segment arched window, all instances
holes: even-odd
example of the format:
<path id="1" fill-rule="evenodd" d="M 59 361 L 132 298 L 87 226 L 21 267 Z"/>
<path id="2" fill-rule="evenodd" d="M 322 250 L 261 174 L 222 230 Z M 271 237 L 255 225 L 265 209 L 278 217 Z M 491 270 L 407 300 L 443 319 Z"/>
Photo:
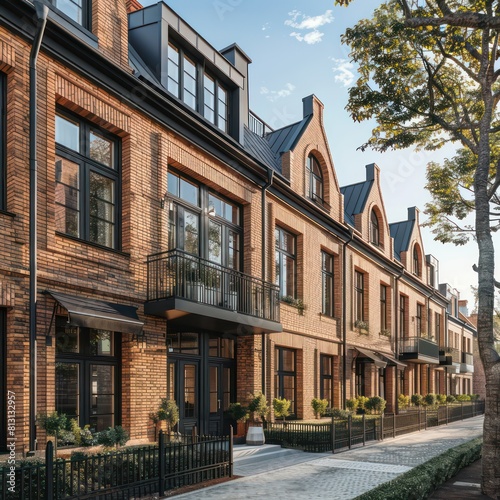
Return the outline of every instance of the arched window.
<path id="1" fill-rule="evenodd" d="M 420 258 L 418 246 L 419 245 L 415 245 L 413 251 L 413 272 L 415 275 L 420 276 Z"/>
<path id="2" fill-rule="evenodd" d="M 379 221 L 377 216 L 375 210 L 371 210 L 370 221 L 370 239 L 371 243 L 377 246 L 381 245 L 380 244 L 380 234 Z"/>
<path id="3" fill-rule="evenodd" d="M 314 201 L 322 205 L 323 205 L 324 201 L 323 184 L 323 178 L 320 165 L 317 159 L 313 155 L 309 155 L 307 162 L 307 168 L 309 175 L 309 197 Z"/>

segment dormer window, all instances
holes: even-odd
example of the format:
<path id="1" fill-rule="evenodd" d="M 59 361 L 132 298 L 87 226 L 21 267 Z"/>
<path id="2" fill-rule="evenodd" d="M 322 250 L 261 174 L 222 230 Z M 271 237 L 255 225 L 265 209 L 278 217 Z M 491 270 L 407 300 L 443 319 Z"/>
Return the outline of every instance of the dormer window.
<path id="1" fill-rule="evenodd" d="M 321 169 L 320 165 L 318 161 L 313 155 L 309 155 L 307 162 L 307 170 L 309 174 L 309 198 L 322 206 L 324 203 L 323 182 L 323 178 Z"/>
<path id="2" fill-rule="evenodd" d="M 176 47 L 169 42 L 168 49 L 168 91 L 176 96 L 193 109 L 197 109 L 197 71 L 196 64 L 187 55 L 183 53 Z"/>
<path id="3" fill-rule="evenodd" d="M 205 72 L 204 75 L 204 117 L 212 123 L 218 126 L 222 131 L 227 132 L 227 119 L 228 99 L 227 92 L 223 86 L 215 79 Z"/>
<path id="4" fill-rule="evenodd" d="M 380 234 L 379 221 L 376 213 L 375 210 L 371 210 L 370 221 L 370 240 L 373 245 L 380 246 Z"/>
<path id="5" fill-rule="evenodd" d="M 90 29 L 91 0 L 51 0 L 52 5 L 72 20 L 85 28 Z"/>
<path id="6" fill-rule="evenodd" d="M 421 275 L 420 270 L 420 257 L 419 252 L 418 245 L 415 245 L 413 251 L 413 274 L 419 276 Z"/>

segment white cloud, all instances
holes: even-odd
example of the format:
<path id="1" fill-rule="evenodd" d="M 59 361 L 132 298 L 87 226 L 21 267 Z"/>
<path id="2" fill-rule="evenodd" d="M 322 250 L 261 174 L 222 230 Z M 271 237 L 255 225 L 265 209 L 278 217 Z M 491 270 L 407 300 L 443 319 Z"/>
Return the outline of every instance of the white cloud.
<path id="1" fill-rule="evenodd" d="M 260 94 L 265 95 L 269 101 L 273 102 L 281 98 L 286 97 L 292 94 L 296 87 L 290 83 L 286 83 L 283 89 L 277 90 L 270 90 L 264 86 L 260 88 Z"/>
<path id="2" fill-rule="evenodd" d="M 355 75 L 352 70 L 354 65 L 345 59 L 338 59 L 332 58 L 334 65 L 333 69 L 334 73 L 338 73 L 334 76 L 335 81 L 341 83 L 345 87 L 350 86 L 355 79 Z"/>
<path id="3" fill-rule="evenodd" d="M 300 11 L 294 10 L 289 13 L 290 19 L 286 20 L 284 24 L 300 30 L 315 30 L 320 27 L 326 24 L 333 22 L 334 18 L 332 14 L 333 10 L 328 10 L 323 14 L 316 16 L 307 16 Z M 300 18 L 300 22 L 296 21 Z"/>

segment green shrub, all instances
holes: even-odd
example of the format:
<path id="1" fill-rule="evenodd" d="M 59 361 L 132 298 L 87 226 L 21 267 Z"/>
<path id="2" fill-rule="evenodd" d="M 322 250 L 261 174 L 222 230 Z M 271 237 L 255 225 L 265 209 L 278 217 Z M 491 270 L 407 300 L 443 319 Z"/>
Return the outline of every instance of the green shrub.
<path id="1" fill-rule="evenodd" d="M 413 394 L 411 397 L 411 401 L 412 405 L 417 406 L 422 406 L 423 402 L 422 396 L 419 394 Z"/>
<path id="2" fill-rule="evenodd" d="M 365 396 L 360 395 L 356 398 L 358 402 L 357 408 L 363 410 L 367 409 L 366 408 L 365 406 L 369 399 L 369 398 Z"/>
<path id="3" fill-rule="evenodd" d="M 232 403 L 229 405 L 228 412 L 233 419 L 238 422 L 238 421 L 245 422 L 249 417 L 249 412 L 247 408 L 241 405 L 241 403 L 235 402 L 237 403 Z"/>
<path id="4" fill-rule="evenodd" d="M 355 412 L 358 406 L 358 400 L 355 398 L 350 399 L 346 400 L 346 408 L 351 412 Z"/>
<path id="5" fill-rule="evenodd" d="M 159 409 L 157 413 L 158 419 L 161 421 L 165 421 L 167 424 L 168 430 L 167 428 L 168 433 L 172 432 L 173 428 L 179 420 L 179 409 L 175 401 L 167 398 L 162 398 L 161 400 Z"/>
<path id="6" fill-rule="evenodd" d="M 400 409 L 404 409 L 408 407 L 410 404 L 410 397 L 406 395 L 402 394 L 399 394 L 398 399 L 398 406 Z"/>
<path id="7" fill-rule="evenodd" d="M 67 428 L 68 423 L 66 414 L 59 414 L 56 410 L 50 414 L 40 414 L 37 418 L 37 422 L 41 428 L 45 430 L 48 436 L 54 436 L 54 453 L 56 457 L 57 454 L 58 439 Z"/>
<path id="8" fill-rule="evenodd" d="M 479 459 L 481 455 L 482 438 L 478 438 L 449 450 L 442 454 L 381 485 L 374 489 L 356 497 L 356 500 L 400 500 L 404 499 L 421 500 L 427 499 L 432 492 L 440 485 L 452 477 L 461 469 Z"/>
<path id="9" fill-rule="evenodd" d="M 430 406 L 435 406 L 437 402 L 437 398 L 436 394 L 430 393 L 426 395 L 425 395 L 423 399 L 425 405 Z"/>
<path id="10" fill-rule="evenodd" d="M 97 434 L 97 443 L 107 448 L 122 446 L 126 443 L 129 437 L 127 431 L 120 426 L 113 427 L 115 428 L 110 427 L 107 429 L 102 431 Z"/>
<path id="11" fill-rule="evenodd" d="M 480 395 L 478 394 L 470 394 L 471 401 L 476 401 L 480 399 Z"/>
<path id="12" fill-rule="evenodd" d="M 457 400 L 456 399 L 453 395 L 447 395 L 446 398 L 446 402 L 449 403 L 453 403 Z"/>
<path id="13" fill-rule="evenodd" d="M 328 410 L 327 409 L 326 415 L 332 417 L 345 420 L 348 419 L 351 414 L 349 411 L 341 409 L 336 408 L 332 408 Z"/>
<path id="14" fill-rule="evenodd" d="M 470 395 L 466 394 L 456 395 L 456 400 L 460 402 L 466 402 L 471 400 Z"/>
<path id="15" fill-rule="evenodd" d="M 435 397 L 437 397 L 437 402 L 440 404 L 445 404 L 446 402 L 446 395 L 440 394 L 439 394 Z"/>
<path id="16" fill-rule="evenodd" d="M 269 409 L 265 395 L 259 392 L 249 395 L 250 399 L 250 402 L 248 406 L 248 409 L 251 415 L 252 421 L 256 422 L 259 418 L 264 422 L 269 411 Z"/>
<path id="17" fill-rule="evenodd" d="M 277 418 L 282 418 L 284 422 L 285 418 L 290 415 L 290 411 L 291 401 L 284 398 L 273 398 L 273 405 L 274 413 Z"/>
<path id="18" fill-rule="evenodd" d="M 326 410 L 328 406 L 328 400 L 324 399 L 313 398 L 311 402 L 312 407 L 316 418 L 318 418 L 326 413 Z"/>
<path id="19" fill-rule="evenodd" d="M 369 398 L 367 402 L 365 404 L 365 409 L 373 413 L 382 414 L 386 407 L 386 401 L 382 398 L 378 396 L 374 396 L 370 398 Z"/>

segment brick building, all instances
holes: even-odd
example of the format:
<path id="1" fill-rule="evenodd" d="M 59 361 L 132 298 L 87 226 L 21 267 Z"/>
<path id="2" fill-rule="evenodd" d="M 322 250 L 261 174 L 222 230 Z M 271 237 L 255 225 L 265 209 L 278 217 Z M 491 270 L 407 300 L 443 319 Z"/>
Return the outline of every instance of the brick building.
<path id="1" fill-rule="evenodd" d="M 323 124 L 323 104 L 313 95 L 303 99 L 303 120 L 274 131 L 250 111 L 248 98 L 250 58 L 235 44 L 218 51 L 163 2 L 143 9 L 136 1 L 83 0 L 80 5 L 51 1 L 46 10 L 25 0 L 0 4 L 0 226 L 3 237 L 0 243 L 0 450 L 7 446 L 7 394 L 15 393 L 15 432 L 18 452 L 44 446 L 44 434 L 36 425 L 36 414 L 57 410 L 97 430 L 120 424 L 136 439 L 153 439 L 153 428 L 149 416 L 163 397 L 175 398 L 181 411 L 180 431 L 224 432 L 230 423 L 225 411 L 230 402 L 246 400 L 249 392 L 264 391 L 269 400 L 280 395 L 292 400 L 296 418 L 312 418 L 311 398 L 326 398 L 332 407 L 344 407 L 346 397 L 382 395 L 394 412 L 398 393 L 470 392 L 470 371 L 448 383 L 447 347 L 470 354 L 471 325 L 463 325 L 437 280 L 437 259 L 425 255 L 415 207 L 408 210 L 408 220 L 390 224 L 385 213 L 377 165 L 366 166 L 366 180 L 351 186 L 339 187 Z"/>

